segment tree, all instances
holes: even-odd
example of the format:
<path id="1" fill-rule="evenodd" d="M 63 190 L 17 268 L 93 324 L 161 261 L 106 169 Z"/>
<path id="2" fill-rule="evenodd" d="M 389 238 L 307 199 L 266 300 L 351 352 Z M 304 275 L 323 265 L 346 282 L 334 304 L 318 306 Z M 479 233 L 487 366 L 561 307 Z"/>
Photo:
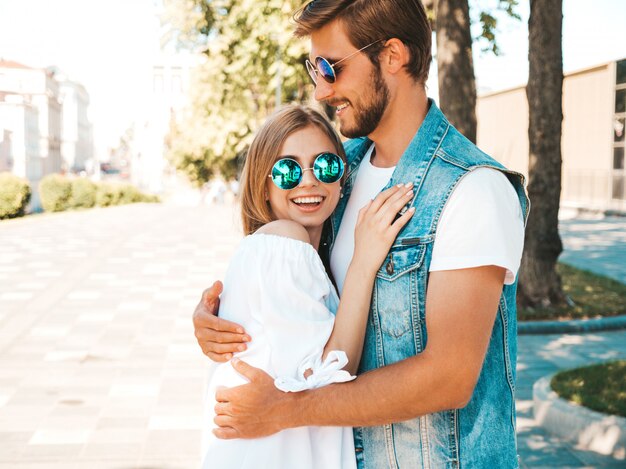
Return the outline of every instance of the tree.
<path id="1" fill-rule="evenodd" d="M 472 39 L 471 30 L 470 5 L 468 0 L 423 0 L 431 21 L 431 25 L 436 32 L 439 95 L 440 107 L 452 124 L 472 142 L 476 143 L 476 89 L 472 53 L 472 43 L 475 39 L 483 44 L 482 52 L 488 51 L 498 55 L 500 51 L 496 42 L 497 18 L 498 12 L 503 11 L 509 16 L 519 20 L 519 15 L 514 11 L 519 0 L 498 0 L 495 7 L 482 0 L 472 1 L 472 8 L 479 12 L 476 20 L 481 24 L 481 34 Z"/>
<path id="2" fill-rule="evenodd" d="M 528 191 L 532 206 L 526 229 L 526 237 L 520 272 L 518 302 L 525 307 L 560 305 L 567 302 L 562 290 L 560 278 L 555 269 L 557 259 L 562 251 L 562 244 L 558 231 L 558 214 L 561 186 L 561 144 L 563 71 L 562 66 L 562 0 L 530 0 L 529 34 L 529 77 L 526 89 L 529 107 L 529 180 Z"/>
<path id="3" fill-rule="evenodd" d="M 268 0 L 261 2 L 254 0 L 166 0 L 170 30 L 166 38 L 203 52 L 205 61 L 197 70 L 192 88 L 191 105 L 184 117 L 173 123 L 169 139 L 170 144 L 169 157 L 178 169 L 188 175 L 192 182 L 201 185 L 218 171 L 227 179 L 236 175 L 239 158 L 245 153 L 254 132 L 265 118 L 277 105 L 278 96 L 286 102 L 306 100 L 310 86 L 304 63 L 306 56 L 305 43 L 293 37 L 289 20 L 300 2 L 296 0 Z"/>
<path id="4" fill-rule="evenodd" d="M 206 57 L 205 63 L 199 68 L 192 94 L 192 105 L 184 118 L 174 121 L 168 141 L 170 158 L 178 169 L 200 186 L 217 171 L 228 177 L 236 172 L 238 156 L 244 154 L 254 131 L 276 104 L 277 87 L 285 101 L 305 102 L 311 89 L 303 64 L 307 51 L 305 43 L 292 37 L 293 26 L 289 22 L 294 10 L 300 6 L 300 0 L 266 0 L 262 2 L 251 0 L 165 0 L 168 29 L 163 41 L 173 41 L 203 53 Z M 440 19 L 441 33 L 440 56 L 447 58 L 440 60 L 440 92 L 443 110 L 454 125 L 473 141 L 476 133 L 475 108 L 476 95 L 471 57 L 471 42 L 468 0 L 438 0 L 463 9 L 465 21 L 456 21 L 457 8 L 447 8 Z M 498 53 L 495 35 L 497 23 L 493 2 L 498 1 L 496 10 L 505 10 L 511 17 L 518 0 L 474 0 L 482 28 L 479 38 L 487 43 L 488 50 Z M 437 0 L 424 0 L 433 19 Z M 455 41 L 461 37 L 466 45 L 459 47 Z M 327 107 L 327 113 L 332 119 L 335 109 Z M 283 84 L 278 78 L 278 64 Z"/>
<path id="5" fill-rule="evenodd" d="M 476 143 L 476 89 L 472 53 L 472 39 L 470 29 L 469 5 L 467 0 L 437 0 L 436 32 L 439 93 L 440 106 L 442 110 L 459 131 L 472 142 Z"/>

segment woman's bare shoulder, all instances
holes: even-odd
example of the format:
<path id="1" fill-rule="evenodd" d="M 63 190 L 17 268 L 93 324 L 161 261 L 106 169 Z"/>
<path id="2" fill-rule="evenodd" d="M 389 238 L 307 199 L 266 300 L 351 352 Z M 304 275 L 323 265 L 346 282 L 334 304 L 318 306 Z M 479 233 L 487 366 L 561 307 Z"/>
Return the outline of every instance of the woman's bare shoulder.
<path id="1" fill-rule="evenodd" d="M 282 219 L 276 220 L 266 224 L 257 230 L 255 234 L 264 234 L 280 236 L 297 240 L 311 244 L 310 243 L 310 238 L 308 233 L 304 227 L 295 221 Z"/>

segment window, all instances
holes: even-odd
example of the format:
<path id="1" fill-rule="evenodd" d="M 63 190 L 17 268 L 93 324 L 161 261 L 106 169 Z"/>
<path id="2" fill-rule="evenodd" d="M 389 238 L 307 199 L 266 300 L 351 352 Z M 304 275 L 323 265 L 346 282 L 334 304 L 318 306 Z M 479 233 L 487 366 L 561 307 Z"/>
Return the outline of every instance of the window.
<path id="1" fill-rule="evenodd" d="M 625 184 L 626 176 L 622 175 L 614 175 L 613 179 L 612 196 L 613 199 L 617 199 L 626 200 L 625 188 Z"/>
<path id="2" fill-rule="evenodd" d="M 618 62 L 616 68 L 617 68 L 616 73 L 616 84 L 625 84 L 626 82 L 626 59 Z"/>
<path id="3" fill-rule="evenodd" d="M 626 132 L 625 131 L 625 118 L 623 117 L 619 117 L 615 119 L 614 124 L 614 142 L 624 142 L 625 140 L 624 136 Z"/>
<path id="4" fill-rule="evenodd" d="M 177 95 L 182 93 L 182 81 L 180 76 L 178 75 L 173 75 L 172 78 L 172 94 Z"/>
<path id="5" fill-rule="evenodd" d="M 624 147 L 615 147 L 614 149 L 613 164 L 613 168 L 617 170 L 624 169 Z"/>
<path id="6" fill-rule="evenodd" d="M 153 92 L 156 93 L 162 93 L 163 91 L 163 76 L 161 75 L 154 75 L 153 78 Z"/>
<path id="7" fill-rule="evenodd" d="M 615 97 L 615 112 L 617 113 L 621 113 L 626 112 L 626 89 L 619 89 L 621 90 L 616 90 Z"/>

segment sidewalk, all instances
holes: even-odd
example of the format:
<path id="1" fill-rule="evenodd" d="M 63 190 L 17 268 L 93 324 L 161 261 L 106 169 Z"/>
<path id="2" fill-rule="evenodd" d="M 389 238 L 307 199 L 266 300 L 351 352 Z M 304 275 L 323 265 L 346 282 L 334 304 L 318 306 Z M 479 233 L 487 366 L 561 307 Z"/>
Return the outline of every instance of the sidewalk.
<path id="1" fill-rule="evenodd" d="M 560 234 L 563 240 L 564 250 L 559 260 L 577 267 L 610 277 L 626 284 L 626 217 L 608 217 L 600 219 L 584 219 L 562 220 L 559 225 Z"/>
<path id="2" fill-rule="evenodd" d="M 613 331 L 611 332 L 558 335 L 526 335 L 518 337 L 517 389 L 516 393 L 518 449 L 523 468 L 533 468 L 552 469 L 556 467 L 578 468 L 587 467 L 606 467 L 623 468 L 626 463 L 593 452 L 577 450 L 549 435 L 538 425 L 533 416 L 532 386 L 538 379 L 562 369 L 572 368 L 598 362 L 616 359 L 626 359 L 626 331 Z"/>
<path id="3" fill-rule="evenodd" d="M 206 360 L 195 343 L 190 315 L 203 289 L 215 279 L 222 279 L 229 259 L 240 237 L 237 218 L 231 206 L 136 205 L 37 216 L 0 222 L 0 469 L 71 469 L 138 468 L 169 469 L 198 468 L 199 462 L 202 397 Z M 524 467 L 597 467 L 614 461 L 573 450 L 548 436 L 534 423 L 530 406 L 532 385 L 536 379 L 557 369 L 594 361 L 626 356 L 625 332 L 609 332 L 600 334 L 520 337 L 518 375 L 519 447 Z"/>
<path id="4" fill-rule="evenodd" d="M 140 204 L 103 209 L 36 216 L 0 223 L 0 468 L 56 469 L 61 468 L 195 468 L 199 466 L 202 391 L 205 377 L 205 360 L 194 341 L 191 314 L 203 289 L 214 279 L 223 278 L 227 262 L 240 235 L 233 227 L 230 207 L 188 207 Z"/>

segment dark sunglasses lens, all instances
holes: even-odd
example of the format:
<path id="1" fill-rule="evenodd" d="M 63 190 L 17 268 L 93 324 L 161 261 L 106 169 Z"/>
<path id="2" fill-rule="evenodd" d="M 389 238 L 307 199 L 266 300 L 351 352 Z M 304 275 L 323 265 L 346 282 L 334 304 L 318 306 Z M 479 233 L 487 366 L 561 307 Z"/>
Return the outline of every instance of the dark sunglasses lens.
<path id="1" fill-rule="evenodd" d="M 277 187 L 284 190 L 288 190 L 297 187 L 301 180 L 302 176 L 302 170 L 299 164 L 295 161 L 290 159 L 285 158 L 277 161 L 273 166 L 271 176 L 272 176 L 272 180 Z"/>
<path id="2" fill-rule="evenodd" d="M 330 184 L 336 182 L 341 179 L 344 171 L 344 164 L 342 160 L 338 155 L 331 153 L 321 153 L 316 159 L 313 166 L 314 174 L 319 181 Z"/>
<path id="3" fill-rule="evenodd" d="M 316 64 L 318 72 L 320 73 L 323 79 L 329 83 L 334 83 L 336 79 L 334 70 L 329 62 L 325 58 L 321 57 L 316 57 Z"/>

